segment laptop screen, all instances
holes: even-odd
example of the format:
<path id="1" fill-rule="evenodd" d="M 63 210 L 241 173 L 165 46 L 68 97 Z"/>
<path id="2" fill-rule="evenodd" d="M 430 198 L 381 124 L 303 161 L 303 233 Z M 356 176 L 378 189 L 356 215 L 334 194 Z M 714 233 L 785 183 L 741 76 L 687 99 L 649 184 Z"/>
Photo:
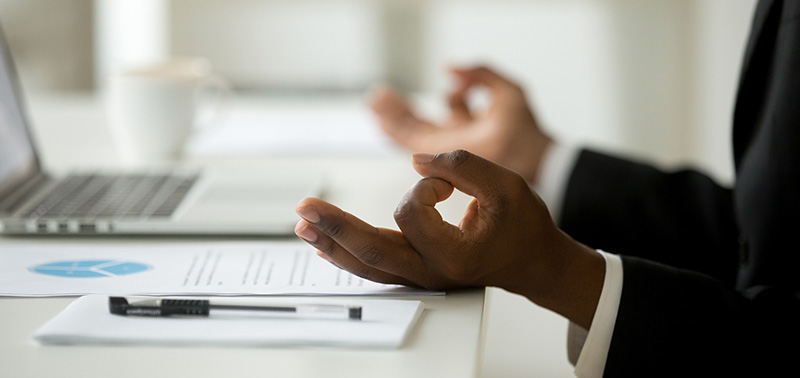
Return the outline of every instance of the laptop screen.
<path id="1" fill-rule="evenodd" d="M 17 84 L 12 59 L 0 29 L 0 196 L 12 184 L 38 170 L 38 165 L 35 152 L 27 129 L 21 103 L 17 91 Z"/>

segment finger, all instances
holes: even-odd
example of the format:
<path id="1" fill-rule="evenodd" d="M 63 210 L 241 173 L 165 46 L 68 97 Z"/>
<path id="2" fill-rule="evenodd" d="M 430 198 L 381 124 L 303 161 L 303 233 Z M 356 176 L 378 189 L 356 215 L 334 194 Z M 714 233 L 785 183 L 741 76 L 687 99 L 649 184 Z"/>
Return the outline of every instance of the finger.
<path id="1" fill-rule="evenodd" d="M 331 204 L 316 198 L 306 198 L 297 205 L 297 213 L 307 222 L 314 226 L 314 230 L 318 231 L 317 239 L 312 244 L 332 258 L 337 258 L 341 251 L 350 254 L 362 263 L 394 275 L 409 278 L 413 280 L 422 269 L 422 263 L 419 255 L 409 244 L 404 242 L 401 234 L 389 230 L 376 228 Z"/>
<path id="2" fill-rule="evenodd" d="M 419 150 L 420 138 L 429 134 L 435 131 L 437 127 L 429 122 L 423 120 L 416 116 L 405 99 L 390 89 L 385 87 L 380 87 L 371 93 L 370 97 L 369 104 L 373 111 L 377 116 L 381 127 L 386 133 L 400 144 L 413 150 Z"/>
<path id="3" fill-rule="evenodd" d="M 450 72 L 460 79 L 462 83 L 462 87 L 467 88 L 476 85 L 481 85 L 485 86 L 494 92 L 517 88 L 516 84 L 504 76 L 493 70 L 484 66 L 475 66 L 473 67 L 451 67 Z"/>
<path id="4" fill-rule="evenodd" d="M 467 93 L 468 89 L 463 88 L 459 88 L 448 94 L 447 99 L 451 114 L 451 123 L 456 126 L 467 124 L 473 120 L 473 116 L 467 103 Z"/>
<path id="5" fill-rule="evenodd" d="M 418 251 L 432 250 L 437 251 L 446 246 L 456 245 L 460 240 L 461 233 L 459 228 L 445 221 L 435 207 L 437 203 L 445 200 L 451 195 L 454 189 L 449 182 L 436 178 L 426 178 L 419 181 L 405 196 L 395 211 L 394 216 L 396 222 L 410 244 Z"/>
<path id="6" fill-rule="evenodd" d="M 466 208 L 459 224 L 458 227 L 463 230 L 471 230 L 477 227 L 478 216 L 480 208 L 479 203 L 477 199 L 473 198 L 469 203 Z"/>
<path id="7" fill-rule="evenodd" d="M 295 227 L 295 233 L 302 239 L 314 247 L 318 249 L 317 254 L 321 257 L 335 266 L 367 280 L 389 284 L 397 284 L 409 286 L 420 286 L 407 279 L 387 272 L 372 266 L 366 264 L 357 259 L 348 251 L 338 244 L 331 238 L 320 231 L 310 223 L 305 220 L 300 220 Z"/>
<path id="8" fill-rule="evenodd" d="M 501 203 L 511 190 L 530 190 L 522 177 L 517 173 L 495 163 L 463 150 L 448 152 L 435 155 L 425 154 L 413 154 L 413 164 L 416 171 L 424 177 L 436 177 L 447 181 L 461 191 L 478 199 L 482 206 L 491 203 L 498 205 L 507 205 Z"/>

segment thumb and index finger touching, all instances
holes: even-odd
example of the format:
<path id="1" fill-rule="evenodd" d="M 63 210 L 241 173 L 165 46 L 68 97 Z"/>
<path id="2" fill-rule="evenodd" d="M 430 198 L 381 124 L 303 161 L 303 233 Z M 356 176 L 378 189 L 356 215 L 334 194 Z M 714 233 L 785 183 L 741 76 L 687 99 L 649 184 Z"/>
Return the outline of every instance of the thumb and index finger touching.
<path id="1" fill-rule="evenodd" d="M 510 83 L 507 79 L 495 71 L 484 66 L 460 67 L 453 66 L 448 69 L 450 73 L 457 77 L 460 81 L 460 87 L 464 88 L 469 86 L 478 84 L 483 85 L 491 89 L 501 87 Z"/>
<path id="2" fill-rule="evenodd" d="M 439 127 L 434 124 L 417 116 L 405 98 L 387 86 L 381 85 L 372 90 L 369 96 L 369 107 L 378 115 L 380 125 L 383 130 L 402 144 L 415 150 L 421 146 L 415 146 L 415 139 L 434 131 Z M 499 95 L 511 88 L 516 88 L 515 84 L 500 74 L 484 66 L 475 66 L 471 67 L 450 67 L 449 72 L 457 78 L 459 82 L 457 88 L 448 95 L 448 104 L 454 120 L 459 124 L 463 124 L 472 120 L 473 118 L 466 100 L 467 93 L 473 86 L 485 86 L 495 95 Z"/>
<path id="3" fill-rule="evenodd" d="M 417 153 L 413 155 L 413 168 L 424 178 L 436 177 L 449 182 L 457 189 L 482 201 L 487 201 L 497 194 L 498 189 L 511 183 L 512 179 L 518 174 L 504 167 L 464 150 L 458 150 L 449 152 L 436 154 Z"/>
<path id="4" fill-rule="evenodd" d="M 446 243 L 456 242 L 465 236 L 463 230 L 443 220 L 441 216 L 435 208 L 435 204 L 448 198 L 455 188 L 475 198 L 484 213 L 495 215 L 503 211 L 507 201 L 502 193 L 508 185 L 512 185 L 517 174 L 501 166 L 463 150 L 459 150 L 435 155 L 427 154 L 413 154 L 413 166 L 423 178 L 408 192 L 395 213 L 395 221 L 414 247 L 424 246 L 436 246 Z"/>
<path id="5" fill-rule="evenodd" d="M 317 198 L 307 198 L 298 203 L 297 210 L 302 219 L 294 230 L 300 237 L 319 250 L 323 257 L 344 269 L 374 281 L 412 285 L 425 283 L 425 260 L 431 258 L 435 260 L 448 259 L 448 255 L 438 253 L 459 247 L 464 237 L 461 229 L 444 221 L 435 208 L 436 204 L 448 198 L 456 188 L 479 199 L 482 207 L 491 208 L 493 200 L 491 185 L 503 185 L 508 174 L 513 172 L 465 151 L 453 152 L 435 155 L 420 154 L 414 155 L 414 166 L 423 177 L 409 192 L 398 207 L 395 216 L 402 233 L 391 230 L 376 228 L 331 204 Z"/>

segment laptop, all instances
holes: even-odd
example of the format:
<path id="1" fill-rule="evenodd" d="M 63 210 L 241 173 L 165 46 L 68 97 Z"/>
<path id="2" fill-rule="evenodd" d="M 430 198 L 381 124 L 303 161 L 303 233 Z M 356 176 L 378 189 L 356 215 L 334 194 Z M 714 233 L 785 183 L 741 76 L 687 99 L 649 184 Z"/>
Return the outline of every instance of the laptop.
<path id="1" fill-rule="evenodd" d="M 267 172 L 253 172 L 236 176 L 191 171 L 119 172 L 87 172 L 58 177 L 43 171 L 26 117 L 16 74 L 6 41 L 0 29 L 0 235 L 39 235 L 43 234 L 92 235 L 134 234 L 143 235 L 290 235 L 298 218 L 294 211 L 295 204 L 304 197 L 321 195 L 322 175 L 271 175 Z"/>

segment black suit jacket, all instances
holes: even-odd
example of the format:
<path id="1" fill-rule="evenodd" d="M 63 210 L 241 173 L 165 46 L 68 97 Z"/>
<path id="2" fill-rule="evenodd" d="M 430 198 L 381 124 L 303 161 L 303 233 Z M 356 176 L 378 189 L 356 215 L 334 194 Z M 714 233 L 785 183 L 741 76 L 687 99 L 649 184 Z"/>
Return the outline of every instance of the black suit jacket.
<path id="1" fill-rule="evenodd" d="M 646 165 L 630 162 L 587 150 L 581 152 L 571 176 L 562 211 L 561 228 L 584 244 L 622 255 L 624 279 L 621 300 L 604 376 L 748 376 L 797 375 L 796 361 L 800 358 L 800 167 L 800 0 L 761 0 L 757 7 L 747 48 L 734 112 L 733 139 L 736 181 L 733 189 L 720 187 L 704 175 L 690 170 L 666 173 Z"/>

